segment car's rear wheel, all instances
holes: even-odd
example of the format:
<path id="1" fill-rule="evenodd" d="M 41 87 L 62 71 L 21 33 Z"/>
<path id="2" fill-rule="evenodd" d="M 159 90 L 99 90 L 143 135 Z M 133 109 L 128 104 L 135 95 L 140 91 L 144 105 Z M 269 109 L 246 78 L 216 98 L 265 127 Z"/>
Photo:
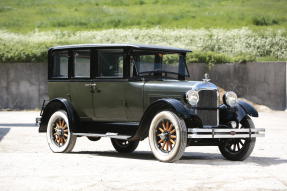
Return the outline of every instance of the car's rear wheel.
<path id="1" fill-rule="evenodd" d="M 63 110 L 59 110 L 52 114 L 52 115 L 49 120 L 47 128 L 47 138 L 48 144 L 50 148 L 53 152 L 60 153 L 71 152 L 76 142 L 77 137 L 70 131 L 70 127 L 68 118 L 67 113 Z"/>
<path id="2" fill-rule="evenodd" d="M 242 161 L 249 157 L 253 150 L 255 145 L 256 139 L 257 138 L 237 138 L 235 139 L 224 139 L 219 147 L 219 149 L 221 153 L 226 159 L 234 161 Z M 241 121 L 239 129 L 240 128 L 255 128 L 253 121 L 247 116 Z"/>
<path id="3" fill-rule="evenodd" d="M 116 151 L 118 151 L 120 153 L 130 153 L 134 151 L 137 147 L 139 143 L 139 141 L 130 141 L 117 139 L 111 138 L 111 140 L 112 144 Z"/>
<path id="4" fill-rule="evenodd" d="M 98 141 L 102 138 L 100 137 L 87 137 L 89 140 L 94 142 L 97 141 Z"/>
<path id="5" fill-rule="evenodd" d="M 186 126 L 184 120 L 179 117 L 174 113 L 170 111 L 162 111 L 155 115 L 151 123 L 149 131 L 149 141 L 150 147 L 155 157 L 159 160 L 163 162 L 173 162 L 180 159 L 183 154 L 187 144 L 187 137 Z"/>

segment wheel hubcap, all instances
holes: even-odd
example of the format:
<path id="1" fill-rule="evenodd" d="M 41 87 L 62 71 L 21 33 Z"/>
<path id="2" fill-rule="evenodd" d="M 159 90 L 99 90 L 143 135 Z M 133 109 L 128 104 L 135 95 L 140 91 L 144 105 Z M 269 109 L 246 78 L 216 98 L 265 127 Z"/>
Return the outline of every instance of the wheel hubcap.
<path id="1" fill-rule="evenodd" d="M 160 150 L 164 152 L 171 152 L 174 147 L 176 143 L 176 137 L 177 139 L 176 130 L 173 124 L 169 120 L 165 120 L 161 122 L 160 122 L 156 129 L 157 141 L 157 145 Z"/>
<path id="2" fill-rule="evenodd" d="M 64 119 L 60 118 L 61 119 L 58 119 L 54 122 L 53 127 L 53 141 L 57 144 L 55 145 L 62 146 L 67 142 L 68 136 L 68 127 Z"/>

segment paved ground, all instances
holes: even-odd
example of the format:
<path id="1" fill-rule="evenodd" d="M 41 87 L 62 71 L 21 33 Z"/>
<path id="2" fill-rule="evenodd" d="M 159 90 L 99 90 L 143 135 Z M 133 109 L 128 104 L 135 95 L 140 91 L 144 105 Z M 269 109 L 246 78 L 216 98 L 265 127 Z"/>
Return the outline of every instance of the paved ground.
<path id="1" fill-rule="evenodd" d="M 85 138 L 79 138 L 72 154 L 55 154 L 50 151 L 46 142 L 45 134 L 39 134 L 33 123 L 38 112 L 0 112 L 0 190 L 33 190 L 37 191 L 42 190 L 118 190 L 122 191 L 143 190 L 224 190 L 253 190 L 287 190 L 287 112 L 260 113 L 260 118 L 254 119 L 256 126 L 266 128 L 266 137 L 258 139 L 255 149 L 251 157 L 243 162 L 232 162 L 223 159 L 216 147 L 188 147 L 182 159 L 175 163 L 162 163 L 155 160 L 149 148 L 147 140 L 143 141 L 134 153 L 122 155 L 115 152 L 108 139 L 103 139 L 98 142 L 91 142 Z"/>

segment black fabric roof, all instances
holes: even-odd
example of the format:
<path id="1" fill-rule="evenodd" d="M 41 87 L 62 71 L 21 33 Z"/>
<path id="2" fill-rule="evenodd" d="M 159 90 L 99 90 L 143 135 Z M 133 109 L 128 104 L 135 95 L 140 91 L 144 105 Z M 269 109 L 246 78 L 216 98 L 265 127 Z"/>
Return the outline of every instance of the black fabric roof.
<path id="1" fill-rule="evenodd" d="M 191 50 L 178 48 L 172 47 L 160 46 L 154 45 L 150 45 L 132 44 L 76 44 L 74 45 L 68 45 L 52 47 L 51 50 L 63 49 L 67 49 L 84 48 L 123 48 L 127 47 L 131 48 L 149 50 L 161 51 L 172 52 L 191 52 Z"/>

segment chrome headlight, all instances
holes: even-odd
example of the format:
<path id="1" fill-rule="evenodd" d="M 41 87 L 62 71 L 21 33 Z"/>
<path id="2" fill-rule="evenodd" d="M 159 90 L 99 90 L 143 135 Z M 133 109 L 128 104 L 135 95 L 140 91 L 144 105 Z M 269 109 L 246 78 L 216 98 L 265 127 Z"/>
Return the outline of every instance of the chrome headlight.
<path id="1" fill-rule="evenodd" d="M 232 92 L 234 91 L 228 91 L 230 92 L 226 92 L 223 97 L 223 102 L 227 105 L 231 107 L 232 107 L 236 106 L 237 102 L 237 97 L 236 93 Z"/>
<path id="2" fill-rule="evenodd" d="M 199 100 L 199 96 L 198 92 L 193 90 L 190 90 L 186 92 L 186 100 L 187 100 L 189 104 L 193 106 L 197 104 Z"/>

